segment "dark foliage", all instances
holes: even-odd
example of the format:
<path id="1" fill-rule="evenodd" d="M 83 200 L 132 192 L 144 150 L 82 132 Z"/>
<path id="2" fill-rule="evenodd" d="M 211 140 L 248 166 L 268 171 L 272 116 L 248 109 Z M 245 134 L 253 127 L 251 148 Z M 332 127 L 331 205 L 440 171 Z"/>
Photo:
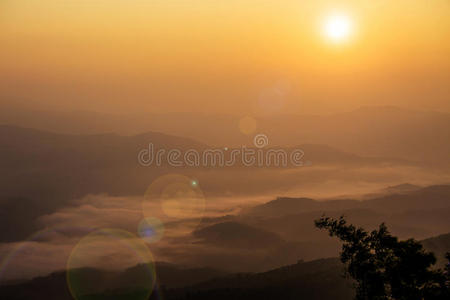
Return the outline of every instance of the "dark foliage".
<path id="1" fill-rule="evenodd" d="M 383 222 L 378 229 L 368 232 L 363 229 L 347 223 L 343 216 L 337 220 L 327 217 L 323 217 L 315 221 L 316 226 L 321 229 L 325 229 L 329 231 L 330 236 L 336 236 L 343 242 L 342 251 L 340 256 L 341 260 L 347 267 L 347 274 L 356 281 L 356 300 L 409 300 L 450 299 L 448 270 L 432 269 L 436 259 L 433 253 L 425 251 L 420 243 L 412 239 L 400 242 L 396 237 L 391 235 Z"/>

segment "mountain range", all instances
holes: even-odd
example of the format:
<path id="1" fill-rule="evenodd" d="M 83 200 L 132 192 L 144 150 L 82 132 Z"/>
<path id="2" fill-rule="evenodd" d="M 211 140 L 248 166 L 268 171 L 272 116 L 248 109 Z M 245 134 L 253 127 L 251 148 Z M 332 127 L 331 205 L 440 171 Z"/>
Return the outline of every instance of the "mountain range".
<path id="1" fill-rule="evenodd" d="M 269 137 L 271 145 L 284 147 L 305 144 L 322 144 L 345 151 L 365 156 L 373 156 L 390 157 L 427 162 L 436 166 L 448 166 L 450 149 L 450 114 L 427 111 L 416 111 L 390 106 L 362 107 L 350 112 L 325 115 L 302 115 L 256 116 L 254 118 L 257 128 L 254 134 L 263 133 Z M 239 131 L 239 121 L 243 116 L 191 113 L 143 114 L 110 114 L 82 111 L 67 112 L 51 111 L 39 111 L 5 107 L 0 113 L 0 124 L 7 124 L 63 133 L 80 134 L 97 134 L 107 132 L 114 132 L 127 135 L 133 135 L 150 130 L 194 139 L 210 145 L 233 147 L 251 143 L 253 135 L 247 136 Z"/>
<path id="2" fill-rule="evenodd" d="M 268 271 L 256 273 L 242 273 L 232 274 L 212 269 L 189 269 L 164 263 L 156 263 L 156 269 L 157 279 L 150 299 L 166 299 L 170 300 L 187 299 L 282 299 L 352 300 L 354 296 L 351 280 L 344 277 L 344 265 L 336 258 L 325 258 L 306 262 L 302 261 Z M 92 269 L 78 270 L 88 276 L 94 276 L 96 284 L 91 287 L 91 291 L 80 299 L 147 299 L 140 295 L 151 289 L 149 285 L 139 279 L 141 273 L 139 265 L 121 272 L 114 273 Z M 0 294 L 10 300 L 40 299 L 53 300 L 67 300 L 72 299 L 67 283 L 65 272 L 57 272 L 48 276 L 37 278 L 27 281 L 0 286 Z M 435 238 L 421 241 L 427 250 L 434 252 L 448 247 L 450 239 L 450 233 Z M 109 288 L 102 290 L 102 284 Z M 89 291 L 88 287 L 84 286 L 84 290 Z M 111 282 L 115 282 L 112 289 Z"/>

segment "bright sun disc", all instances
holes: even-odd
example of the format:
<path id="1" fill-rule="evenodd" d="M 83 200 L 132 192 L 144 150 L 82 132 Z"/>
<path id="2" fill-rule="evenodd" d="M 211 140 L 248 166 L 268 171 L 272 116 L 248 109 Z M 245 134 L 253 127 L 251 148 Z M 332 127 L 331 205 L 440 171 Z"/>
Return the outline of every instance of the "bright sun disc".
<path id="1" fill-rule="evenodd" d="M 345 40 L 350 36 L 352 29 L 352 23 L 349 17 L 344 15 L 333 15 L 326 18 L 324 26 L 324 32 L 327 38 L 335 42 L 339 42 Z"/>

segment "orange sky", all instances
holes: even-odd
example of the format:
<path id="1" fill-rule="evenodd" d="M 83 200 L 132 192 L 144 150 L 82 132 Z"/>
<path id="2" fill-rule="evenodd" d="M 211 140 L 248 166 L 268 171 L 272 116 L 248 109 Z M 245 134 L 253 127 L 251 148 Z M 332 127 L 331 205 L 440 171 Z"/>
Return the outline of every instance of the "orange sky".
<path id="1" fill-rule="evenodd" d="M 412 108 L 450 111 L 450 2 L 446 0 L 352 1 L 305 1 L 231 0 L 227 1 L 149 0 L 0 0 L 0 101 L 47 109 L 84 109 L 110 112 L 135 111 L 195 111 L 255 114 L 271 112 L 290 113 L 320 113 L 349 110 L 364 105 L 398 105 Z M 335 12 L 344 13 L 354 24 L 352 37 L 341 43 L 331 43 L 322 33 L 326 17 Z M 274 98 L 277 105 L 267 108 L 265 98 Z"/>

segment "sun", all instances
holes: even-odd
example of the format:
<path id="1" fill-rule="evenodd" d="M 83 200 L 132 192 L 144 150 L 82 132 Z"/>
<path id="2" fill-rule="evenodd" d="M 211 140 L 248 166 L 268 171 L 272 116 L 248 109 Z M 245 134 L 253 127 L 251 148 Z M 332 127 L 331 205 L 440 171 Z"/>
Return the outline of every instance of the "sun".
<path id="1" fill-rule="evenodd" d="M 323 28 L 325 37 L 331 41 L 337 43 L 344 42 L 349 38 L 352 33 L 353 29 L 353 25 L 352 21 L 350 17 L 344 14 L 334 14 L 326 17 L 324 23 Z"/>

